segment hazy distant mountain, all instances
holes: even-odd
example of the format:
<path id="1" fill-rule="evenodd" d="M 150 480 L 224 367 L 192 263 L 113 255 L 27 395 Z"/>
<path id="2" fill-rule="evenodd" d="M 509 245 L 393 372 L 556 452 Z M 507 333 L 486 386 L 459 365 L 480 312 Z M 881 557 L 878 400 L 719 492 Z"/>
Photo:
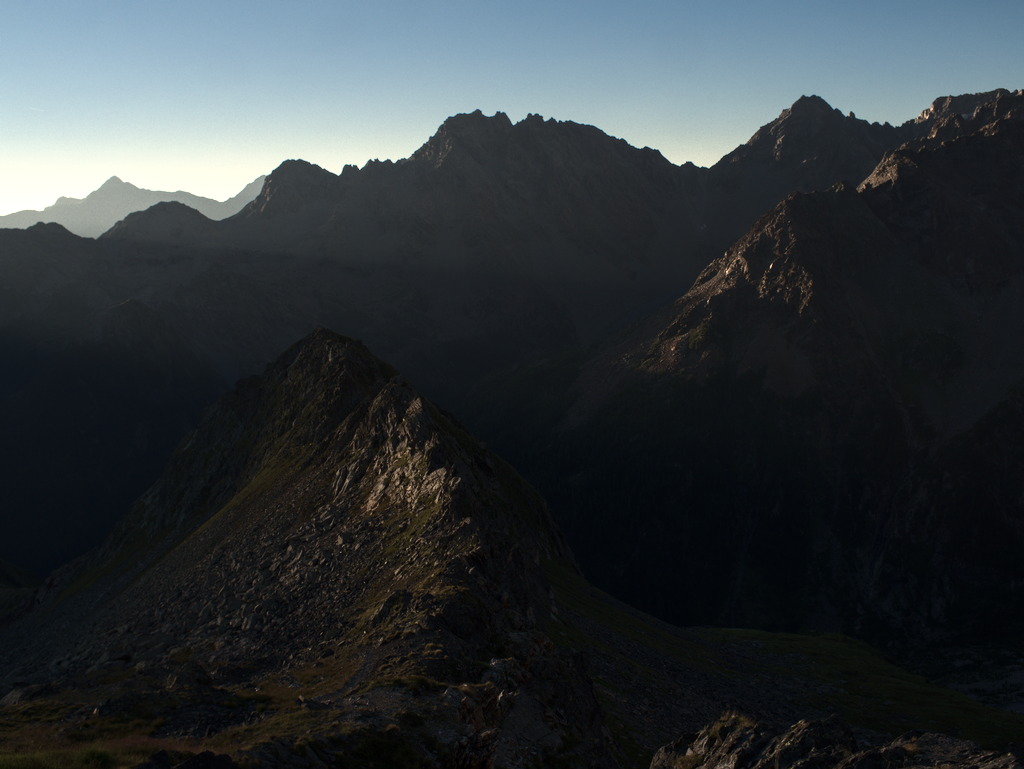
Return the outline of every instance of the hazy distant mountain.
<path id="1" fill-rule="evenodd" d="M 97 237 L 129 214 L 146 209 L 158 203 L 171 201 L 184 204 L 211 219 L 223 219 L 236 213 L 259 194 L 265 177 L 261 176 L 249 184 L 236 195 L 225 201 L 217 201 L 180 191 L 171 192 L 142 189 L 113 176 L 99 188 L 82 199 L 62 197 L 54 204 L 41 211 L 24 210 L 0 217 L 0 228 L 25 228 L 40 222 L 60 224 L 75 234 L 86 237 Z"/>

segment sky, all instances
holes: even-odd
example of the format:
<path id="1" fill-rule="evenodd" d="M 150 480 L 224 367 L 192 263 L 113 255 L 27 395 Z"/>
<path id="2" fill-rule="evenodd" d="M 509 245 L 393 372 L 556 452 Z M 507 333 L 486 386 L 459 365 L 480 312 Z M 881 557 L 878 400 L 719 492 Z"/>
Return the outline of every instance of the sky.
<path id="1" fill-rule="evenodd" d="M 4 0 L 0 7 L 0 214 L 49 206 L 60 196 L 83 197 L 113 175 L 147 189 L 180 190 L 223 200 L 288 158 L 302 158 L 338 173 L 345 164 L 408 157 L 453 113 L 504 111 L 514 122 L 531 113 L 595 126 L 636 146 L 651 146 L 676 163 L 712 164 L 803 95 L 817 94 L 844 112 L 873 121 L 903 123 L 942 95 L 1024 87 L 1024 0 L 978 0 L 974 3 L 907 0 L 775 0 L 633 0 L 458 1 L 237 0 Z"/>

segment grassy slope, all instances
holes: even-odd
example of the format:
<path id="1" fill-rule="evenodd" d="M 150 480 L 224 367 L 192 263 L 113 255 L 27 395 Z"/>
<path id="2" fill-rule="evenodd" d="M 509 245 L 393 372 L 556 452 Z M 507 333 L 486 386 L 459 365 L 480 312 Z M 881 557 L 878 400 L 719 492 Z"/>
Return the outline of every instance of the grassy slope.
<path id="1" fill-rule="evenodd" d="M 781 721 L 836 712 L 864 733 L 896 734 L 912 729 L 939 731 L 970 739 L 987 747 L 1000 748 L 1024 732 L 1024 717 L 988 708 L 962 695 L 944 690 L 889 663 L 873 648 L 844 636 L 780 634 L 746 630 L 706 628 L 679 629 L 657 621 L 603 594 L 564 564 L 548 567 L 558 609 L 547 628 L 557 645 L 587 652 L 595 685 L 617 743 L 622 766 L 645 768 L 657 746 L 693 731 L 714 719 L 715 708 L 734 708 Z M 351 661 L 341 656 L 291 668 L 287 676 L 270 676 L 257 691 L 230 688 L 240 710 L 263 713 L 260 721 L 227 729 L 205 740 L 161 739 L 150 736 L 159 730 L 159 720 L 102 713 L 88 720 L 88 727 L 66 728 L 106 687 L 113 698 L 124 684 L 114 671 L 99 672 L 88 692 L 64 691 L 0 710 L 0 769 L 112 769 L 137 763 L 156 750 L 237 752 L 278 734 L 320 731 L 321 721 L 335 717 L 331 712 L 306 709 L 297 704 L 297 692 L 308 698 L 342 690 L 352 674 Z M 435 686 L 416 686 L 409 682 L 389 682 L 388 688 L 405 691 L 397 697 L 437 697 Z"/>
<path id="2" fill-rule="evenodd" d="M 591 651 L 594 682 L 626 766 L 647 767 L 655 748 L 709 723 L 714 708 L 742 710 L 759 718 L 786 721 L 837 713 L 865 736 L 896 735 L 911 729 L 940 732 L 974 741 L 988 748 L 1003 749 L 1024 732 L 1024 716 L 990 708 L 962 694 L 941 688 L 888 662 L 875 648 L 841 635 L 800 635 L 738 629 L 702 628 L 679 629 L 662 623 L 610 598 L 567 569 L 554 567 L 548 569 L 560 610 L 548 631 L 557 644 Z"/>

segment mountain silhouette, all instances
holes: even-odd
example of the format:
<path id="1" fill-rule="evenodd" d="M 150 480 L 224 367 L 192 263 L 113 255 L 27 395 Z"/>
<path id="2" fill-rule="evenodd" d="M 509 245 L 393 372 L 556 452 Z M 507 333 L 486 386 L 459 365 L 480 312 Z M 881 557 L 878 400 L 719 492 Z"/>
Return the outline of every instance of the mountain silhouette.
<path id="1" fill-rule="evenodd" d="M 600 350 L 569 377 L 550 432 L 519 451 L 505 451 L 552 501 L 587 573 L 616 595 L 676 622 L 846 631 L 894 646 L 1020 638 L 1020 562 L 1011 552 L 1024 534 L 1020 500 L 1020 454 L 1014 438 L 1024 363 L 1016 337 L 1024 324 L 1019 297 L 1024 273 L 1020 158 L 1024 156 L 1024 98 L 1006 94 L 949 133 L 949 122 L 887 154 L 860 185 L 790 196 L 762 218 L 721 257 L 711 262 L 682 297 Z"/>
<path id="2" fill-rule="evenodd" d="M 146 209 L 160 202 L 178 202 L 198 211 L 212 219 L 221 219 L 234 214 L 253 199 L 260 191 L 264 177 L 257 178 L 228 200 L 218 201 L 184 192 L 170 192 L 146 190 L 113 176 L 97 189 L 82 199 L 62 197 L 42 211 L 26 210 L 0 216 L 0 228 L 27 228 L 39 222 L 56 223 L 83 237 L 97 237 L 129 214 Z"/>

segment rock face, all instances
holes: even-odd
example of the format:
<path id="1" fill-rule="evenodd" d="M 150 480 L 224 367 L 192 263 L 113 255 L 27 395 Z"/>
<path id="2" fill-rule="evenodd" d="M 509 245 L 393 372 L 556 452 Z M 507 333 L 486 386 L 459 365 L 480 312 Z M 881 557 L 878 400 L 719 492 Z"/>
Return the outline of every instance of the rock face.
<path id="1" fill-rule="evenodd" d="M 542 564 L 570 558 L 542 501 L 517 475 L 358 343 L 320 329 L 290 350 L 259 378 L 243 381 L 211 412 L 97 555 L 53 575 L 37 598 L 40 607 L 7 629 L 0 643 L 8 685 L 17 680 L 88 675 L 105 662 L 137 671 L 98 712 L 131 713 L 144 700 L 177 702 L 166 716 L 180 731 L 236 725 L 248 706 L 229 702 L 224 682 L 269 688 L 307 668 L 320 683 L 302 690 L 298 709 L 311 713 L 316 749 L 340 758 L 367 748 L 359 739 L 341 739 L 354 730 L 398 724 L 382 736 L 397 753 L 428 766 L 460 756 L 459 765 L 517 767 L 556 759 L 573 766 L 605 766 L 609 760 L 590 681 L 542 633 L 550 602 Z M 268 761 L 302 733 L 280 727 L 277 743 L 255 749 L 260 761 Z"/>
<path id="2" fill-rule="evenodd" d="M 927 131 L 932 123 L 926 121 L 896 127 L 870 123 L 842 113 L 817 96 L 803 96 L 773 122 L 760 128 L 748 142 L 725 156 L 709 170 L 708 226 L 714 230 L 719 242 L 730 243 L 742 235 L 755 220 L 790 193 L 824 190 L 839 182 L 857 183 L 870 173 L 886 152 Z"/>
<path id="3" fill-rule="evenodd" d="M 1014 96 L 1014 93 L 1005 89 L 997 89 L 992 91 L 973 94 L 953 95 L 938 98 L 917 117 L 915 123 L 934 123 L 947 119 L 956 117 L 965 120 L 972 120 L 978 118 L 980 110 L 989 108 L 995 103 L 1002 99 Z"/>
<path id="4" fill-rule="evenodd" d="M 197 231 L 201 232 L 208 218 L 198 211 L 181 202 L 170 201 L 157 203 L 144 211 L 130 213 L 106 231 L 104 237 L 115 240 L 120 239 L 124 231 L 133 232 L 137 238 L 139 229 L 134 222 L 144 218 L 146 239 L 171 244 L 178 242 L 186 232 L 191 239 Z"/>
<path id="5" fill-rule="evenodd" d="M 1015 435 L 1024 364 L 1019 345 L 1024 244 L 1024 123 L 1015 117 L 1024 96 L 1005 96 L 963 126 L 957 138 L 925 137 L 888 155 L 860 186 L 789 197 L 703 272 L 683 298 L 591 361 L 574 382 L 575 397 L 550 439 L 551 453 L 535 457 L 505 449 L 543 489 L 562 518 L 586 573 L 614 593 L 677 622 L 843 630 L 887 642 L 921 643 L 943 637 L 1016 638 L 1020 632 L 1021 561 L 1009 553 L 1024 536 L 1020 456 Z"/>
<path id="6" fill-rule="evenodd" d="M 185 205 L 211 219 L 222 219 L 238 212 L 260 192 L 265 177 L 259 177 L 230 199 L 222 202 L 184 192 L 169 192 L 141 189 L 114 176 L 106 181 L 102 186 L 82 199 L 62 197 L 53 205 L 41 211 L 28 210 L 0 216 L 0 228 L 27 228 L 39 222 L 56 223 L 83 237 L 97 237 L 128 215 L 164 202 L 173 202 Z"/>
<path id="7" fill-rule="evenodd" d="M 932 733 L 910 732 L 886 744 L 867 748 L 860 748 L 847 725 L 836 717 L 814 721 L 801 721 L 783 730 L 767 728 L 742 715 L 729 713 L 704 729 L 692 740 L 680 740 L 660 749 L 650 764 L 651 769 L 778 769 L 805 767 L 856 769 L 895 769 L 903 767 L 936 767 L 992 769 L 1018 769 L 1023 765 L 1013 754 L 987 751 L 970 742 Z"/>

